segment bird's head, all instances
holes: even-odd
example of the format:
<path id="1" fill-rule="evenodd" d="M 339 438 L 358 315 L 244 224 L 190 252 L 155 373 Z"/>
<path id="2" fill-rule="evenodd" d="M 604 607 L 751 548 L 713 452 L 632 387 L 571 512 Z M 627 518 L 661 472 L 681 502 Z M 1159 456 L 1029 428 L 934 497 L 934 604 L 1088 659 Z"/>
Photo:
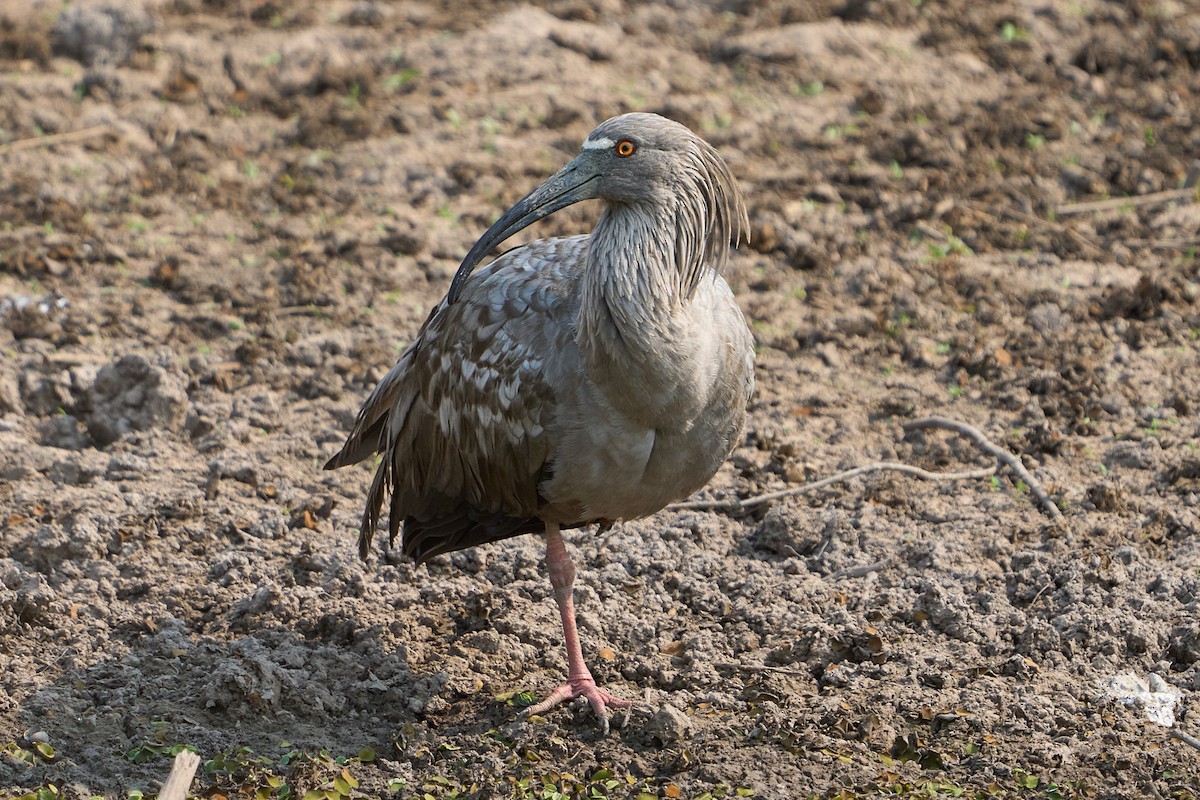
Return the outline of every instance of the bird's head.
<path id="1" fill-rule="evenodd" d="M 519 231 L 562 208 L 587 199 L 600 199 L 610 206 L 658 206 L 673 210 L 677 247 L 676 257 L 690 293 L 705 266 L 719 270 L 727 257 L 730 242 L 738 243 L 749 228 L 743 197 L 722 159 L 709 144 L 681 124 L 652 113 L 631 113 L 607 119 L 585 138 L 579 155 L 504 213 L 471 248 L 455 275 L 447 296 L 453 304 L 472 271 L 488 252 Z"/>

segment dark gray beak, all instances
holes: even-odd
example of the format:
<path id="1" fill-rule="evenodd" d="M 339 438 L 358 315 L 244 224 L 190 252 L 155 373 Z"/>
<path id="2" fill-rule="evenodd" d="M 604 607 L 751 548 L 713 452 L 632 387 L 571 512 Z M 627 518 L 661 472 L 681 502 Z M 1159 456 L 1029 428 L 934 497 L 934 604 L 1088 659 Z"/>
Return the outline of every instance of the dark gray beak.
<path id="1" fill-rule="evenodd" d="M 565 207 L 583 200 L 595 198 L 596 180 L 600 175 L 585 153 L 577 157 L 506 211 L 479 239 L 464 258 L 454 277 L 447 295 L 449 304 L 456 302 L 466 281 L 479 262 L 495 247 L 513 235 L 539 220 Z"/>

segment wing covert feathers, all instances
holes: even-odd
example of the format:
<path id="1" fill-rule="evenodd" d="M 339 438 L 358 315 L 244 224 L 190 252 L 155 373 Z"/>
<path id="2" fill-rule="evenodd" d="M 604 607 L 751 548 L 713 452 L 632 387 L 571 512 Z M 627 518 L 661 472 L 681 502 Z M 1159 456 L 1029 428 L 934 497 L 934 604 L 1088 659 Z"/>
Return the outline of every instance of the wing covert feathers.
<path id="1" fill-rule="evenodd" d="M 446 552 L 542 529 L 537 519 L 539 479 L 554 454 L 547 430 L 552 424 L 556 395 L 546 362 L 568 347 L 573 338 L 572 289 L 586 253 L 587 236 L 544 240 L 510 251 L 473 275 L 456 304 L 435 307 L 412 344 L 366 400 L 343 449 L 326 464 L 327 470 L 356 463 L 378 452 L 384 454 L 371 484 L 359 536 L 360 553 L 365 559 L 388 497 L 388 529 L 393 542 L 403 525 L 403 552 L 419 561 Z"/>

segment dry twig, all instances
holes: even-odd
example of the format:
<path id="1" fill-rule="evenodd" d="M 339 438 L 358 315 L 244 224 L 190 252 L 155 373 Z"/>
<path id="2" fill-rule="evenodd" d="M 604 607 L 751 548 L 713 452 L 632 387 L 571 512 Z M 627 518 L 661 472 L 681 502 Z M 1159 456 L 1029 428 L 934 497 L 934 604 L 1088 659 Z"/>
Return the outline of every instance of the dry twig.
<path id="1" fill-rule="evenodd" d="M 811 677 L 811 672 L 804 670 L 774 666 L 753 664 L 741 662 L 723 662 L 715 665 L 716 667 L 736 670 L 740 670 L 752 672 L 769 672 L 791 676 L 804 677 Z"/>
<path id="2" fill-rule="evenodd" d="M 1193 747 L 1200 750 L 1200 740 L 1175 728 L 1171 728 L 1169 732 L 1172 737 Z"/>
<path id="3" fill-rule="evenodd" d="M 885 471 L 894 471 L 924 480 L 944 481 L 974 479 L 990 476 L 996 472 L 995 466 L 966 471 L 943 473 L 931 472 L 911 465 L 898 462 L 876 462 L 848 470 L 818 481 L 742 500 L 720 500 L 684 502 L 671 505 L 667 510 L 745 510 L 769 503 L 779 499 L 814 492 L 827 486 L 847 481 L 862 475 Z"/>
<path id="4" fill-rule="evenodd" d="M 1027 470 L 1016 456 L 988 440 L 979 430 L 965 423 L 941 417 L 929 417 L 906 423 L 904 429 L 940 428 L 964 435 L 983 451 L 998 461 L 992 466 L 956 472 L 933 472 L 900 462 L 877 462 L 850 469 L 827 478 L 798 486 L 745 499 L 688 501 L 669 505 L 667 511 L 700 510 L 744 511 L 788 497 L 810 493 L 831 485 L 876 472 L 892 471 L 925 480 L 946 481 L 978 479 L 994 475 L 1001 464 L 1007 467 L 1029 487 L 1031 493 L 1048 516 L 1057 520 L 1063 515 L 1034 476 Z"/>
<path id="5" fill-rule="evenodd" d="M 22 139 L 0 145 L 0 153 L 36 148 L 45 145 L 51 145 L 84 140 L 101 135 L 112 130 L 111 126 L 102 124 L 78 130 L 55 134 Z"/>
<path id="6" fill-rule="evenodd" d="M 941 417 L 929 417 L 904 424 L 905 431 L 918 429 L 935 428 L 947 430 L 958 433 L 970 439 L 979 448 L 1006 466 L 1022 481 L 1029 487 L 1031 493 L 1047 515 L 1056 520 L 1062 518 L 1061 512 L 1042 487 L 1039 481 L 1023 466 L 1018 457 L 1001 447 L 991 442 L 982 432 L 966 423 Z"/>
<path id="7" fill-rule="evenodd" d="M 1067 204 L 1056 207 L 1055 212 L 1056 216 L 1066 216 L 1085 213 L 1115 210 L 1127 207 L 1133 207 L 1158 204 L 1190 198 L 1194 199 L 1197 194 L 1197 189 L 1190 187 L 1168 190 L 1143 195 Z"/>
<path id="8" fill-rule="evenodd" d="M 175 757 L 171 771 L 159 794 L 160 800 L 184 800 L 186 796 L 196 770 L 200 763 L 200 757 L 196 754 L 186 749 L 180 751 Z"/>
<path id="9" fill-rule="evenodd" d="M 1140 239 L 1121 239 L 1122 243 L 1131 247 L 1148 247 L 1152 250 L 1185 250 L 1197 248 L 1197 242 L 1193 239 L 1182 239 L 1164 240 L 1139 238 Z"/>
<path id="10" fill-rule="evenodd" d="M 1028 225 L 1059 234 L 1064 234 L 1073 239 L 1086 250 L 1090 250 L 1094 256 L 1103 255 L 1106 251 L 1098 244 L 1074 228 L 1058 223 L 1048 221 L 1022 210 L 1009 207 L 997 207 L 993 209 L 979 203 L 963 202 L 962 206 L 976 213 L 994 220 L 999 221 L 997 214 L 1017 222 L 1023 222 Z"/>

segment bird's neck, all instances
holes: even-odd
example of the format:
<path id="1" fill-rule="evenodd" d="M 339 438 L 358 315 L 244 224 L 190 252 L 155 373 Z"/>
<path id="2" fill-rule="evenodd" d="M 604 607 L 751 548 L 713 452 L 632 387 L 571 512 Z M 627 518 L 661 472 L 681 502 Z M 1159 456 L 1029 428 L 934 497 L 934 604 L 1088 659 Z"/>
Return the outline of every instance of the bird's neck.
<path id="1" fill-rule="evenodd" d="M 610 406 L 636 424 L 658 431 L 693 418 L 703 404 L 709 386 L 696 375 L 710 368 L 704 357 L 711 349 L 715 332 L 707 290 L 714 276 L 706 273 L 697 285 L 690 285 L 676 261 L 681 244 L 675 240 L 677 226 L 668 207 L 658 212 L 612 206 L 604 212 L 592 235 L 580 293 L 580 308 L 576 338 L 591 381 L 605 393 Z"/>
<path id="2" fill-rule="evenodd" d="M 581 304 L 578 341 L 585 351 L 599 349 L 612 350 L 632 360 L 642 360 L 661 351 L 662 338 L 672 338 L 675 317 L 689 298 L 689 287 L 685 286 L 677 261 L 676 225 L 669 208 L 658 206 L 622 206 L 606 207 L 593 232 L 581 288 Z"/>

